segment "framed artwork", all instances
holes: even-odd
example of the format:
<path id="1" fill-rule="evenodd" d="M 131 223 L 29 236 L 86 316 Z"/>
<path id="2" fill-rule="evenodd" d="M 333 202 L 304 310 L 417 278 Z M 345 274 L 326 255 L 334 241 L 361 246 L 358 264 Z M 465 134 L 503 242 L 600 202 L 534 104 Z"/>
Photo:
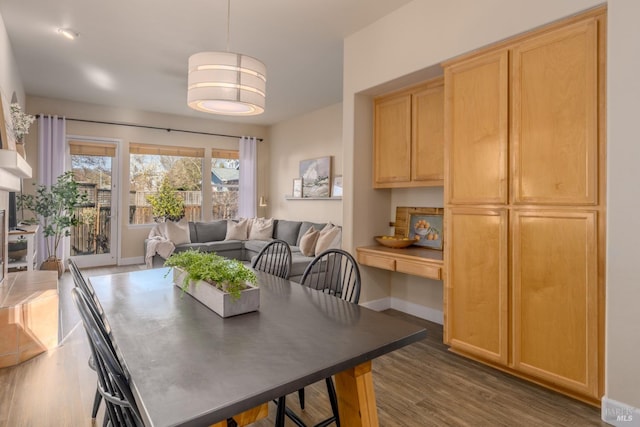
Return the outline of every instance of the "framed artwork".
<path id="1" fill-rule="evenodd" d="M 306 198 L 315 197 L 330 197 L 331 158 L 330 156 L 306 160 L 301 161 L 299 169 L 303 187 L 302 196 Z"/>
<path id="2" fill-rule="evenodd" d="M 407 237 L 411 239 L 416 239 L 415 245 L 438 250 L 443 250 L 443 209 L 439 208 L 413 208 L 408 212 L 407 231 Z"/>
<path id="3" fill-rule="evenodd" d="M 294 178 L 293 181 L 292 197 L 297 198 L 301 198 L 302 196 L 303 181 L 302 178 Z"/>
<path id="4" fill-rule="evenodd" d="M 331 195 L 333 197 L 341 197 L 343 193 L 342 182 L 342 175 L 338 175 L 334 177 Z"/>

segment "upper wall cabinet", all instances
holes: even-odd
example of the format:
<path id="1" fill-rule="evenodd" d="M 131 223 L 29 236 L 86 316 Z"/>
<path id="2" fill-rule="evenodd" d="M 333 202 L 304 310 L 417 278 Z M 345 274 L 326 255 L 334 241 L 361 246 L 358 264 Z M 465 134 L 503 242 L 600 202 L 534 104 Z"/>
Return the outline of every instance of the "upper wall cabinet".
<path id="1" fill-rule="evenodd" d="M 598 162 L 598 21 L 594 18 L 522 42 L 514 47 L 512 63 L 511 142 L 512 150 L 513 202 L 519 204 L 547 204 L 592 205 L 597 204 Z"/>
<path id="2" fill-rule="evenodd" d="M 444 166 L 444 93 L 443 78 L 438 78 L 410 89 L 377 98 L 375 102 L 373 165 L 374 177 L 373 188 L 390 188 L 436 186 L 443 186 Z"/>

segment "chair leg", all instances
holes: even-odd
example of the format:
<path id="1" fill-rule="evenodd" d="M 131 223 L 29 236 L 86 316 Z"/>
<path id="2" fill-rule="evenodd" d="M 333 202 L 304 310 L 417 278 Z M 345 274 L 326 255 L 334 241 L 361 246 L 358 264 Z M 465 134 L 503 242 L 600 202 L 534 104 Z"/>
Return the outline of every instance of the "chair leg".
<path id="1" fill-rule="evenodd" d="M 304 388 L 302 388 L 298 390 L 299 403 L 302 410 L 306 409 L 305 408 L 305 392 Z"/>
<path id="2" fill-rule="evenodd" d="M 286 396 L 283 396 L 278 399 L 277 404 L 277 408 L 275 424 L 276 427 L 284 427 L 285 425 L 286 400 Z"/>
<path id="3" fill-rule="evenodd" d="M 332 378 L 331 377 L 326 378 L 327 391 L 329 395 L 329 399 L 335 419 L 336 427 L 340 427 L 340 423 L 338 407 L 337 396 Z"/>
<path id="4" fill-rule="evenodd" d="M 94 419 L 96 418 L 99 407 L 102 399 L 102 395 L 100 394 L 98 389 L 96 389 L 93 406 L 91 418 Z"/>

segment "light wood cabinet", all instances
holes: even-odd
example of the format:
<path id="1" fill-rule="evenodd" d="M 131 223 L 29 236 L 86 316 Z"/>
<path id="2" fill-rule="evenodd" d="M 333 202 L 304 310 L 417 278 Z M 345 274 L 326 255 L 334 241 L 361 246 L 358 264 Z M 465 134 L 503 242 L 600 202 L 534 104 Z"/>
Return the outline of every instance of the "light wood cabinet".
<path id="1" fill-rule="evenodd" d="M 505 49 L 446 67 L 445 72 L 446 103 L 445 107 L 447 120 L 445 132 L 447 144 L 446 156 L 447 184 L 445 198 L 452 204 L 478 204 L 482 203 L 503 204 L 507 203 L 508 188 L 507 184 L 508 138 L 508 51 Z"/>
<path id="2" fill-rule="evenodd" d="M 445 339 L 454 351 L 595 404 L 602 395 L 605 246 L 605 88 L 605 10 L 598 9 L 486 50 L 445 63 L 445 217 L 447 225 L 445 229 Z"/>
<path id="3" fill-rule="evenodd" d="M 514 210 L 512 223 L 513 241 L 512 248 L 513 270 L 512 290 L 513 294 L 513 367 L 520 371 L 590 396 L 597 396 L 598 372 L 598 314 L 597 211 L 572 211 Z"/>
<path id="4" fill-rule="evenodd" d="M 508 251 L 507 242 L 508 222 L 506 209 L 478 209 L 464 207 L 447 209 L 445 221 L 449 230 L 446 257 L 448 261 L 446 303 L 446 341 L 454 347 L 481 358 L 507 365 L 508 359 Z"/>
<path id="5" fill-rule="evenodd" d="M 374 139 L 373 154 L 374 188 L 392 188 L 443 185 L 444 169 L 444 94 L 443 79 L 439 78 L 406 90 L 377 98 L 374 102 Z"/>
<path id="6" fill-rule="evenodd" d="M 511 133 L 513 190 L 513 202 L 520 204 L 554 204 L 593 205 L 597 203 L 598 155 L 598 20 L 592 18 L 520 43 L 513 49 L 512 72 Z"/>

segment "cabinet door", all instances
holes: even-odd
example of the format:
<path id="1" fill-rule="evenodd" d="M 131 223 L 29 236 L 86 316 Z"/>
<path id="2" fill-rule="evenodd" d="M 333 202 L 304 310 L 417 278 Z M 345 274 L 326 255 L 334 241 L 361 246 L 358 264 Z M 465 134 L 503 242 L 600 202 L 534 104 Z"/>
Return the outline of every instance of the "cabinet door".
<path id="1" fill-rule="evenodd" d="M 373 161 L 374 179 L 374 187 L 388 187 L 395 186 L 390 184 L 410 182 L 411 176 L 411 95 L 407 93 L 399 95 L 381 98 L 375 101 L 375 117 Z"/>
<path id="2" fill-rule="evenodd" d="M 513 212 L 512 258 L 513 262 L 513 361 L 516 369 L 560 386 L 597 398 L 598 319 L 597 292 L 598 275 L 597 262 L 597 213 L 593 211 L 528 211 Z"/>
<path id="3" fill-rule="evenodd" d="M 598 25 L 597 19 L 590 19 L 520 43 L 513 51 L 512 72 L 512 149 L 513 199 L 514 203 L 559 204 L 597 204 L 598 138 Z"/>
<path id="4" fill-rule="evenodd" d="M 447 210 L 445 243 L 447 250 L 445 257 L 447 268 L 445 276 L 446 296 L 445 315 L 446 339 L 451 347 L 493 362 L 505 365 L 508 363 L 508 290 L 507 213 L 506 209 L 493 210 L 466 208 L 452 208 Z"/>
<path id="5" fill-rule="evenodd" d="M 412 165 L 411 172 L 413 181 L 443 181 L 444 177 L 444 89 L 443 80 L 434 87 L 428 87 L 413 93 L 412 98 Z"/>
<path id="6" fill-rule="evenodd" d="M 448 66 L 445 70 L 445 169 L 446 173 L 445 194 L 446 202 L 454 204 L 506 204 L 508 191 L 507 181 L 508 107 L 508 51 L 502 50 Z"/>

